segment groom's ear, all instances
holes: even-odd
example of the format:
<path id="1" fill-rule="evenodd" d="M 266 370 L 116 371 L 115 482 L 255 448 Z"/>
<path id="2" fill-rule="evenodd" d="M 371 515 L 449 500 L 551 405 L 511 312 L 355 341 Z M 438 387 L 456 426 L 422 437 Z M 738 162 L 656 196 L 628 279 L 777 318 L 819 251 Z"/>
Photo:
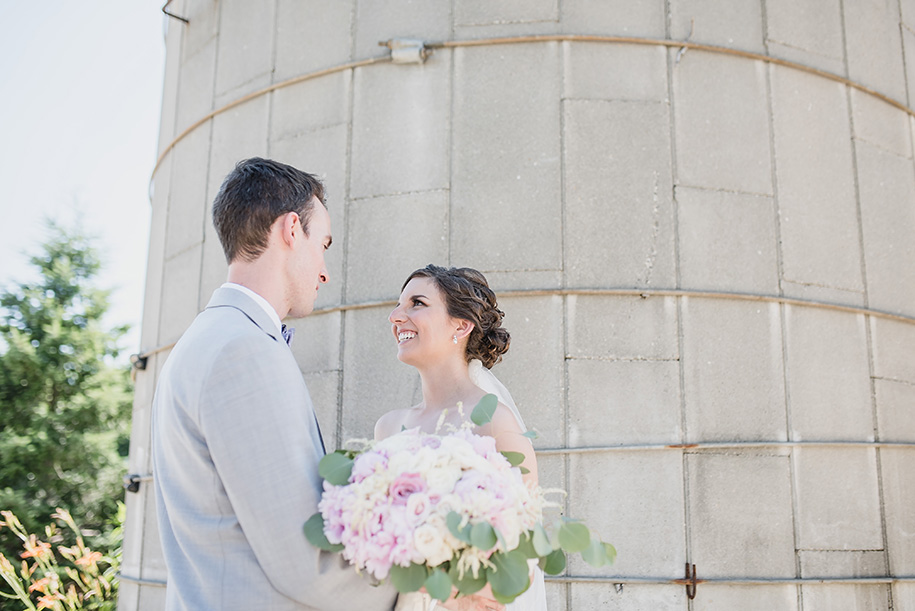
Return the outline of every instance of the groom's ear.
<path id="1" fill-rule="evenodd" d="M 280 233 L 281 240 L 286 244 L 291 247 L 295 240 L 296 227 L 299 222 L 300 224 L 299 216 L 294 212 L 289 212 L 279 217 L 274 222 Z"/>
<path id="2" fill-rule="evenodd" d="M 455 337 L 462 339 L 466 337 L 471 333 L 475 326 L 473 323 L 467 320 L 457 319 L 457 323 Z"/>

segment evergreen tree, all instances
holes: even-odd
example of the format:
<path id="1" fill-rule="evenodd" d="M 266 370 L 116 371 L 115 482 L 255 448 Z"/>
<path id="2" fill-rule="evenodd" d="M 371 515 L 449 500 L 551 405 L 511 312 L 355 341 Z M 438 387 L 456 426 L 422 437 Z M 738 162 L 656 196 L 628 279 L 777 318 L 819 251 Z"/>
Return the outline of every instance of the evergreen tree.
<path id="1" fill-rule="evenodd" d="M 127 367 L 116 363 L 119 341 L 128 327 L 105 328 L 102 319 L 108 308 L 108 292 L 94 286 L 101 263 L 91 238 L 79 230 L 67 230 L 49 221 L 48 239 L 42 246 L 42 253 L 29 259 L 41 276 L 37 282 L 17 284 L 0 292 L 0 509 L 11 509 L 31 532 L 40 532 L 57 506 L 68 509 L 80 525 L 104 532 L 114 519 L 123 491 L 121 485 L 127 449 L 132 390 Z M 11 558 L 18 558 L 19 542 L 11 540 L 8 529 L 0 531 L 0 549 Z"/>

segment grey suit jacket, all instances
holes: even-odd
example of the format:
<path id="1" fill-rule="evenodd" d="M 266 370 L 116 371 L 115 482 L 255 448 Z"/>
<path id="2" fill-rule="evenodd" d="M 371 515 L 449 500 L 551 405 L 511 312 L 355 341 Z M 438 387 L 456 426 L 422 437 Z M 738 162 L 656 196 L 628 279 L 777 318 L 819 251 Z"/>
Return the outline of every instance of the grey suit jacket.
<path id="1" fill-rule="evenodd" d="M 168 569 L 167 606 L 168 611 L 237 610 L 390 610 L 396 594 L 390 585 L 372 587 L 338 556 L 314 549 L 303 536 L 303 523 L 316 511 L 322 488 L 317 465 L 323 454 L 310 397 L 294 357 L 266 313 L 248 296 L 237 290 L 220 288 L 175 346 L 159 376 L 152 417 L 154 476 L 160 535 Z"/>

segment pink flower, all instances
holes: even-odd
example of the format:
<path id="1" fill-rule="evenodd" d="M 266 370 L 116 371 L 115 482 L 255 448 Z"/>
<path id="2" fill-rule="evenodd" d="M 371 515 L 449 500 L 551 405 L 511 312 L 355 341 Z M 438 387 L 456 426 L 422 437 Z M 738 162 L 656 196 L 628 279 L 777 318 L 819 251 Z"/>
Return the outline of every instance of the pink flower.
<path id="1" fill-rule="evenodd" d="M 441 445 L 441 438 L 437 436 L 430 435 L 422 437 L 422 447 L 429 447 L 433 449 L 438 449 Z"/>
<path id="2" fill-rule="evenodd" d="M 469 436 L 468 440 L 476 453 L 488 459 L 489 459 L 494 455 L 499 455 L 496 447 L 496 443 L 494 437 L 476 435 L 474 434 Z"/>
<path id="3" fill-rule="evenodd" d="M 378 452 L 367 452 L 355 458 L 351 479 L 354 484 L 362 481 L 367 477 L 375 473 L 379 464 L 383 470 L 387 465 L 387 457 Z"/>
<path id="4" fill-rule="evenodd" d="M 408 523 L 412 526 L 416 526 L 422 523 L 429 514 L 431 509 L 431 498 L 423 492 L 418 492 L 413 494 L 407 499 L 405 515 Z"/>
<path id="5" fill-rule="evenodd" d="M 417 473 L 402 473 L 393 481 L 389 489 L 389 494 L 394 505 L 405 505 L 409 496 L 417 492 L 424 492 L 426 489 L 426 483 L 422 476 Z"/>

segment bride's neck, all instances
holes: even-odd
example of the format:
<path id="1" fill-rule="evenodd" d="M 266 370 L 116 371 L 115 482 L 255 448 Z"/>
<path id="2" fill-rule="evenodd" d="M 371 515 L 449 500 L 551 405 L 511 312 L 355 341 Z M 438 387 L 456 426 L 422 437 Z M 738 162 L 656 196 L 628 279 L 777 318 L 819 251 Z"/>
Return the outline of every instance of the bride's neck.
<path id="1" fill-rule="evenodd" d="M 458 401 L 462 401 L 475 387 L 469 377 L 467 364 L 461 360 L 454 360 L 424 368 L 419 371 L 422 382 L 423 401 L 426 409 L 439 409 L 454 408 Z"/>

